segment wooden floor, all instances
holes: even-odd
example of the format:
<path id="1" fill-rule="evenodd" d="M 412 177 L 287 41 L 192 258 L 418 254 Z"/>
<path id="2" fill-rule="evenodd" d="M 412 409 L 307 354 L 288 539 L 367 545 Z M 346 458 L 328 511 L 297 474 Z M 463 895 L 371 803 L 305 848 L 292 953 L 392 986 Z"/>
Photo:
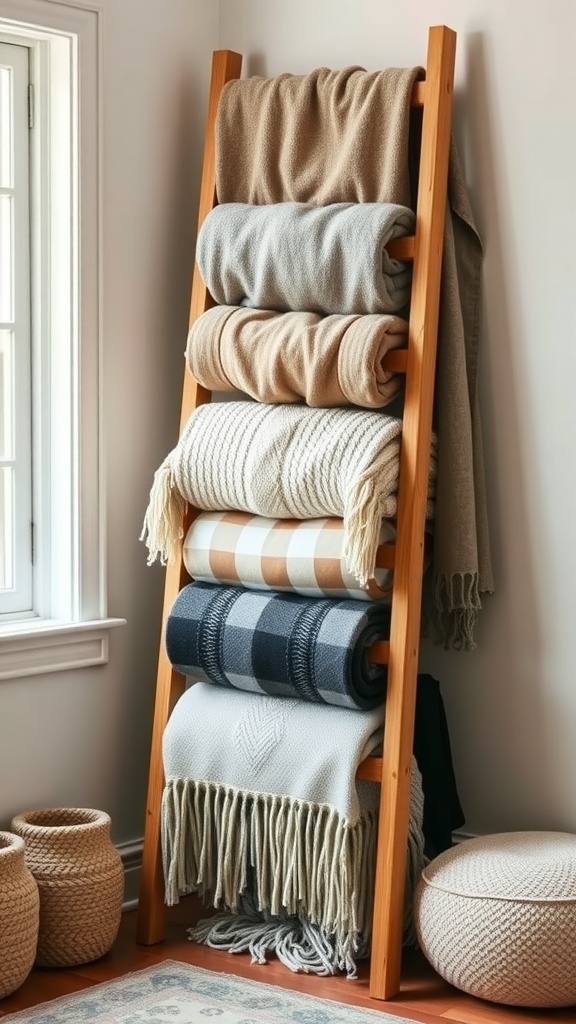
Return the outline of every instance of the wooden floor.
<path id="1" fill-rule="evenodd" d="M 35 969 L 20 989 L 0 1002 L 0 1019 L 22 1009 L 90 986 L 167 959 L 188 962 L 211 970 L 233 974 L 305 992 L 316 996 L 387 1011 L 426 1024 L 451 1021 L 463 1024 L 539 1024 L 569 1021 L 576 1024 L 576 1009 L 551 1011 L 517 1010 L 479 1001 L 460 993 L 442 981 L 415 951 L 405 951 L 401 994 L 393 1000 L 383 1003 L 369 999 L 366 969 L 358 981 L 352 982 L 342 978 L 327 979 L 293 974 L 274 960 L 266 966 L 252 966 L 249 957 L 220 953 L 188 942 L 185 929 L 197 916 L 196 900 L 187 897 L 178 907 L 169 910 L 167 936 L 165 943 L 151 947 L 138 946 L 135 941 L 136 913 L 124 913 L 118 939 L 108 955 L 93 964 L 70 969 Z"/>

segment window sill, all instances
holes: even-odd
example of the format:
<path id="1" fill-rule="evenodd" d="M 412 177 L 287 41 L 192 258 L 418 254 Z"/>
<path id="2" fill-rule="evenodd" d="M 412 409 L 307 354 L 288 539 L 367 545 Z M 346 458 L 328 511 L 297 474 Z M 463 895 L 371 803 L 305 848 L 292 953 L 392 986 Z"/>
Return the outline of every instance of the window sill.
<path id="1" fill-rule="evenodd" d="M 111 628 L 125 624 L 125 619 L 108 618 L 78 623 L 64 623 L 51 620 L 22 620 L 18 622 L 6 622 L 0 625 L 0 681 L 25 676 L 42 674 L 108 663 L 109 632 Z"/>

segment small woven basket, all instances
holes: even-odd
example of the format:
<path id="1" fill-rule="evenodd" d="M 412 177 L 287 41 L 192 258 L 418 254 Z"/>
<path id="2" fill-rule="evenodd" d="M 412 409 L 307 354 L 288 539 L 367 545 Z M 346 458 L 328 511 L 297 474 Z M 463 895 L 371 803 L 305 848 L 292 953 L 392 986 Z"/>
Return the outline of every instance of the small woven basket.
<path id="1" fill-rule="evenodd" d="M 39 966 L 70 966 L 90 962 L 104 955 L 111 948 L 119 929 L 124 887 L 124 874 L 120 857 L 110 838 L 110 817 L 103 811 L 80 808 L 59 808 L 26 812 L 14 817 L 11 829 L 25 841 L 26 862 L 36 881 L 40 895 L 40 923 L 36 961 Z"/>
<path id="2" fill-rule="evenodd" d="M 18 988 L 25 980 L 33 966 L 36 952 L 39 924 L 39 898 L 37 885 L 25 862 L 25 847 L 22 839 L 7 832 L 0 832 L 0 998 L 4 998 Z"/>

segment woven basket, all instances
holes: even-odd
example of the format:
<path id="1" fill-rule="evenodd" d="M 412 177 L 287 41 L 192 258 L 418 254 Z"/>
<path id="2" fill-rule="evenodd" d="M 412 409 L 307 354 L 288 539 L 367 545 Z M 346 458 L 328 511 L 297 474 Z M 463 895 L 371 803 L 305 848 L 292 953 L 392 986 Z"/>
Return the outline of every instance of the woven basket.
<path id="1" fill-rule="evenodd" d="M 37 883 L 40 895 L 40 924 L 36 962 L 39 966 L 70 966 L 90 962 L 104 955 L 112 946 L 119 928 L 123 896 L 124 876 L 120 857 L 110 838 L 110 817 L 104 812 L 92 809 L 60 808 L 32 811 L 16 816 L 12 822 L 12 828 L 25 842 L 27 863 Z"/>
<path id="2" fill-rule="evenodd" d="M 551 1008 L 576 1005 L 576 835 L 552 832 L 517 832 L 496 834 L 468 840 L 439 856 L 424 869 L 415 897 L 415 925 L 422 951 L 439 974 L 454 986 L 483 999 L 510 1005 Z"/>
<path id="3" fill-rule="evenodd" d="M 22 839 L 7 832 L 0 832 L 0 998 L 4 998 L 18 988 L 25 980 L 32 968 L 36 952 L 39 924 L 39 898 L 37 885 L 25 862 L 25 847 Z"/>

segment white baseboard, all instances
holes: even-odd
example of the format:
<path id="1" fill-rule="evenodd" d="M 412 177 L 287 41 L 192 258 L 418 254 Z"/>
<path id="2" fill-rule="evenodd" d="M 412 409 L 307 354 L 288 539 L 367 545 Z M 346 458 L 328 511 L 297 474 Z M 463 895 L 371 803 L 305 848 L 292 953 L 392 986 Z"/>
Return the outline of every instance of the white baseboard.
<path id="1" fill-rule="evenodd" d="M 476 838 L 478 837 L 477 834 L 464 831 L 461 830 L 457 830 L 452 833 L 452 838 L 454 843 L 457 844 L 466 840 Z"/>
<path id="2" fill-rule="evenodd" d="M 123 911 L 131 910 L 136 908 L 138 904 L 138 895 L 140 871 L 142 862 L 143 844 L 143 838 L 116 845 L 124 866 L 125 878 L 125 887 L 123 907 Z"/>
<path id="3" fill-rule="evenodd" d="M 138 904 L 138 894 L 143 848 L 143 838 L 119 844 L 117 848 L 123 862 L 125 875 L 125 892 L 123 906 L 123 911 L 135 909 Z M 456 844 L 475 837 L 475 834 L 458 830 L 453 833 L 452 839 Z"/>

